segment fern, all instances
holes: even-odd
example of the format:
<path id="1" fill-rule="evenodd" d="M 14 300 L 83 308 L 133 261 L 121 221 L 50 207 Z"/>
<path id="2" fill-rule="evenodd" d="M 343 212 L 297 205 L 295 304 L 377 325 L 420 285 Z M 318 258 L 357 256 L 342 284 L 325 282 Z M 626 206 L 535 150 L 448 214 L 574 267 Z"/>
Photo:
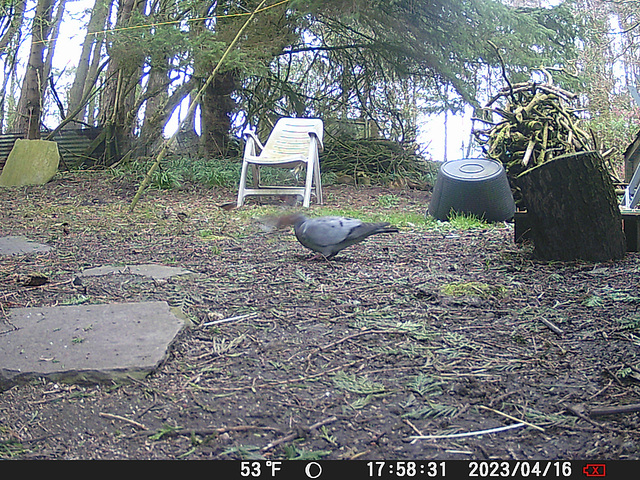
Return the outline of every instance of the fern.
<path id="1" fill-rule="evenodd" d="M 339 388 L 349 391 L 353 393 L 366 395 L 383 393 L 385 390 L 384 386 L 380 383 L 371 381 L 366 377 L 357 377 L 354 375 L 348 375 L 343 372 L 338 372 L 333 379 L 335 385 Z"/>
<path id="2" fill-rule="evenodd" d="M 455 416 L 458 412 L 458 408 L 456 406 L 444 405 L 433 403 L 431 402 L 421 408 L 406 413 L 402 415 L 403 418 L 420 419 L 428 418 L 451 417 Z"/>
<path id="3" fill-rule="evenodd" d="M 618 321 L 622 330 L 635 330 L 640 329 L 640 316 L 636 316 L 638 317 L 631 318 L 619 319 Z"/>
<path id="4" fill-rule="evenodd" d="M 630 367 L 621 367 L 615 374 L 618 378 L 622 379 L 627 377 L 632 373 L 633 369 Z"/>
<path id="5" fill-rule="evenodd" d="M 433 377 L 421 373 L 411 380 L 406 386 L 412 391 L 423 397 L 430 395 L 439 395 L 443 392 L 441 386 L 446 382 L 439 382 L 435 381 Z"/>

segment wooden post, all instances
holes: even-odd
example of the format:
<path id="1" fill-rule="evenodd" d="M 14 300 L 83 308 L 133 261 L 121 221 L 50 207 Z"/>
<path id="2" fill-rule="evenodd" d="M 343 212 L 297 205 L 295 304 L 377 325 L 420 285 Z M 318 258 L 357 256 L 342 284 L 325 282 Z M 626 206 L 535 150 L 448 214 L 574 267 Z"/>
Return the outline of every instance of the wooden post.
<path id="1" fill-rule="evenodd" d="M 611 179 L 604 166 L 602 158 L 598 152 L 590 151 L 563 155 L 530 170 L 516 179 L 516 183 L 520 187 L 527 210 L 527 214 L 534 245 L 534 253 L 539 259 L 563 261 L 582 260 L 597 262 L 623 259 L 626 251 L 626 244 L 622 224 L 622 218 Z"/>

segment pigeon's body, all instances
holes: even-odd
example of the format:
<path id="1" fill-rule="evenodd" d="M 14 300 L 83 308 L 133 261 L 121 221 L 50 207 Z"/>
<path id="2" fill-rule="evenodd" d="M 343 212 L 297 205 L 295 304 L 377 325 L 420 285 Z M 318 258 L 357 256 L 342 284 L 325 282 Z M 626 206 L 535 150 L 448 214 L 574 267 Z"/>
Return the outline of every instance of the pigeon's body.
<path id="1" fill-rule="evenodd" d="M 331 258 L 343 249 L 360 242 L 372 235 L 382 233 L 393 233 L 398 232 L 397 228 L 390 226 L 389 222 L 373 223 L 368 223 L 352 218 L 329 216 L 314 218 L 309 218 L 301 214 L 291 214 L 279 218 L 276 225 L 281 228 L 291 224 L 294 228 L 296 237 L 301 244 L 309 249 L 319 253 L 327 258 Z"/>

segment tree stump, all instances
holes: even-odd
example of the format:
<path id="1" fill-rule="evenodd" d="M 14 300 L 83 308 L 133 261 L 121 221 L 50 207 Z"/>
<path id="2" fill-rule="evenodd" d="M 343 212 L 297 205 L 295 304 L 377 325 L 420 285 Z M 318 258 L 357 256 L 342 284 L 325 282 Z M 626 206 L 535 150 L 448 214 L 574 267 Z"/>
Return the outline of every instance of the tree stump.
<path id="1" fill-rule="evenodd" d="M 517 179 L 527 210 L 528 223 L 531 227 L 531 235 L 534 245 L 534 255 L 543 260 L 571 261 L 578 260 L 597 262 L 622 259 L 626 252 L 626 243 L 622 225 L 622 218 L 611 179 L 604 166 L 602 158 L 598 152 L 591 151 L 563 155 L 534 168 Z"/>

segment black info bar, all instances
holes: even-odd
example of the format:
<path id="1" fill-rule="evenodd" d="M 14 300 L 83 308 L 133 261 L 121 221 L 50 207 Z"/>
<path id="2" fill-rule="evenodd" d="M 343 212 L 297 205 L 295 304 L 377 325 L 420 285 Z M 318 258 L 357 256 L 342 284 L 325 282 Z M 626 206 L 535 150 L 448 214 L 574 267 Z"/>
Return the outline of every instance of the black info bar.
<path id="1" fill-rule="evenodd" d="M 261 479 L 304 480 L 417 479 L 508 479 L 599 479 L 625 480 L 639 477 L 640 461 L 632 460 L 597 460 L 583 461 L 543 460 L 394 460 L 243 460 L 236 461 L 214 460 L 106 461 L 99 460 L 74 462 L 60 461 L 47 462 L 47 469 L 52 475 L 58 467 L 68 475 L 76 468 L 85 473 L 104 470 L 105 475 L 130 474 L 134 471 L 143 472 L 147 478 L 160 474 L 164 478 L 184 478 L 191 475 L 218 480 L 256 480 Z M 28 472 L 30 466 L 39 467 L 42 462 L 36 461 L 19 462 L 2 462 L 5 467 L 15 466 L 24 474 Z M 5 478 L 14 478 L 8 474 Z"/>

